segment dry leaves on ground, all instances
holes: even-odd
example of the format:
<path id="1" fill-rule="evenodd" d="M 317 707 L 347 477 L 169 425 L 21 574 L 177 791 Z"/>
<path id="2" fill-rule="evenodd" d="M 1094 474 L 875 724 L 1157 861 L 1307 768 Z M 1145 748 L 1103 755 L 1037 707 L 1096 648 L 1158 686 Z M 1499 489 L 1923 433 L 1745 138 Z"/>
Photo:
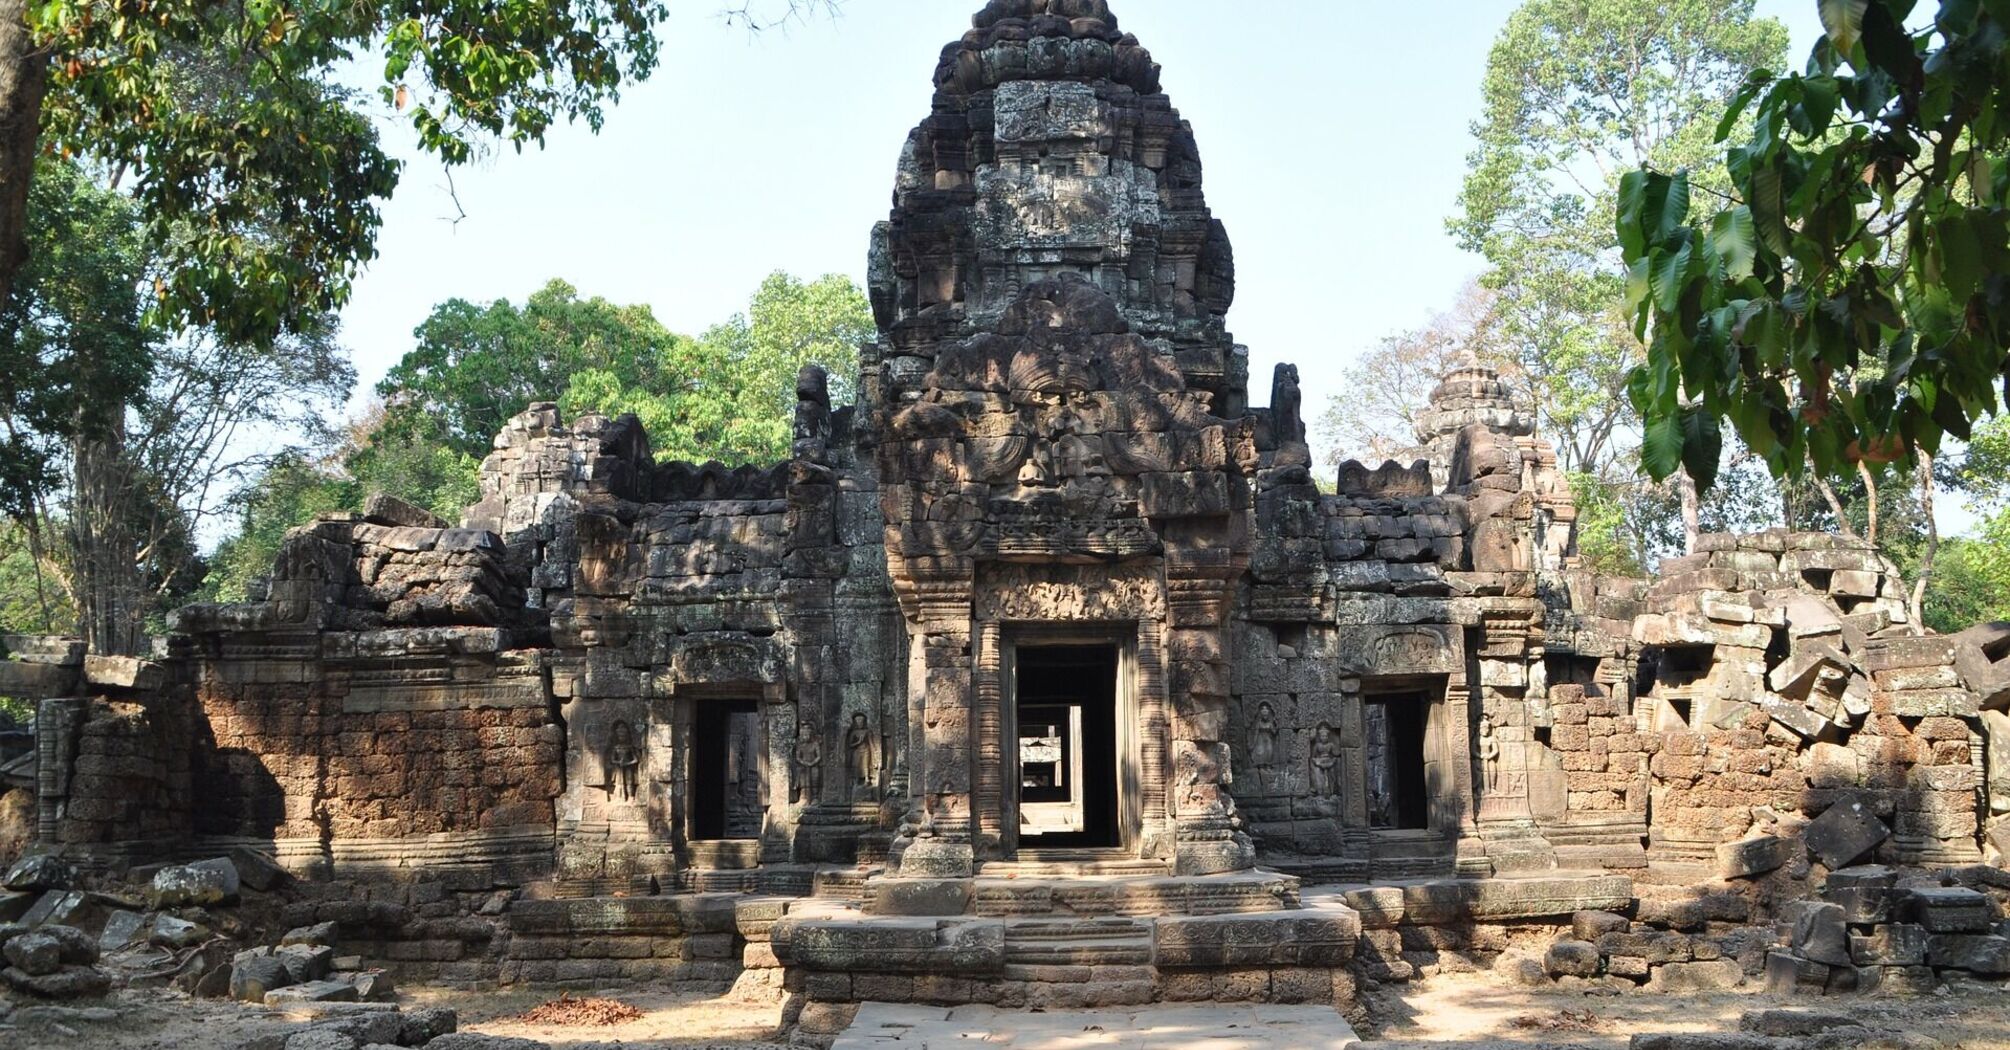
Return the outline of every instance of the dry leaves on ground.
<path id="1" fill-rule="evenodd" d="M 557 999 L 548 1001 L 533 1008 L 521 1016 L 523 1023 L 564 1027 L 610 1026 L 638 1020 L 643 1017 L 642 1011 L 627 1003 L 612 999 L 588 997 L 574 998 L 567 994 L 563 994 Z"/>

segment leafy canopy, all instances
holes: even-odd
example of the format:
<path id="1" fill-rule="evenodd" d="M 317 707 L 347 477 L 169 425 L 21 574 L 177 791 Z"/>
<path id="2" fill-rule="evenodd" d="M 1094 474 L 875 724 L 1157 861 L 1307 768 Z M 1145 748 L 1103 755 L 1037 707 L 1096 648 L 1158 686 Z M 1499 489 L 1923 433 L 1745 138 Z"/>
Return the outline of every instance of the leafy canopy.
<path id="1" fill-rule="evenodd" d="M 1629 377 L 1629 395 L 1645 420 L 1644 466 L 1658 479 L 1684 469 L 1703 486 L 1713 479 L 1724 419 L 1776 475 L 1847 474 L 1856 462 L 1887 463 L 1939 451 L 1944 437 L 1968 438 L 1977 419 L 1998 410 L 1997 383 L 2010 389 L 2010 106 L 2010 1 L 1944 0 L 1934 18 L 1908 29 L 1912 0 L 1851 0 L 1820 4 L 1825 31 L 1799 75 L 1752 74 L 1715 128 L 1720 145 L 1748 117 L 1751 131 L 1702 172 L 1638 169 L 1623 177 L 1615 231 L 1628 266 L 1628 308 L 1633 327 L 1648 344 L 1647 361 Z M 1729 187 L 1698 209 L 1697 177 L 1720 171 Z"/>
<path id="2" fill-rule="evenodd" d="M 377 0 L 340 4 L 270 0 L 225 4 L 188 0 L 48 0 L 28 5 L 29 28 L 51 59 L 41 122 L 46 146 L 136 179 L 132 191 L 158 239 L 181 256 L 156 287 L 164 317 L 213 326 L 231 341 L 252 341 L 292 329 L 345 300 L 354 267 L 373 256 L 381 200 L 395 187 L 399 165 L 383 152 L 355 94 L 335 84 L 334 70 L 353 61 L 374 62 L 382 71 L 381 102 L 408 114 L 423 150 L 451 167 L 475 159 L 486 143 L 539 144 L 555 121 L 583 120 L 596 130 L 624 81 L 646 78 L 658 61 L 654 29 L 667 13 L 661 0 L 547 0 L 493 3 L 482 0 Z"/>

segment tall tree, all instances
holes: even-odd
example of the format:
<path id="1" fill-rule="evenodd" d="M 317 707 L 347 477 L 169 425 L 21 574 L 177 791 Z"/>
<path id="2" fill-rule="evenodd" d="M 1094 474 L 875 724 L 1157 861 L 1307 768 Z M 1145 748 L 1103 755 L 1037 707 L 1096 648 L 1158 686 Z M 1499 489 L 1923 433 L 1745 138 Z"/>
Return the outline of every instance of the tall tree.
<path id="1" fill-rule="evenodd" d="M 1315 427 L 1327 448 L 1326 459 L 1334 465 L 1349 457 L 1379 463 L 1417 445 L 1416 422 L 1438 382 L 1467 355 L 1498 365 L 1508 365 L 1496 340 L 1499 318 L 1494 306 L 1496 293 L 1475 283 L 1467 284 L 1450 310 L 1436 315 L 1419 328 L 1389 336 L 1361 356 L 1343 373 L 1339 392 L 1331 396 Z"/>
<path id="2" fill-rule="evenodd" d="M 1451 229 L 1465 248 L 1483 253 L 1491 267 L 1482 280 L 1499 293 L 1502 345 L 1528 382 L 1540 432 L 1557 445 L 1561 467 L 1609 486 L 1632 488 L 1634 471 L 1626 466 L 1639 426 L 1625 395 L 1626 377 L 1641 355 L 1625 324 L 1626 271 L 1609 244 L 1619 177 L 1643 164 L 1679 164 L 1704 152 L 1719 113 L 1751 70 L 1776 63 L 1788 43 L 1786 29 L 1774 20 L 1752 18 L 1752 0 L 1528 0 L 1511 15 L 1489 56 L 1476 143 Z M 1700 524 L 1694 496 L 1683 503 L 1690 536 Z"/>
<path id="3" fill-rule="evenodd" d="M 1650 352 L 1631 380 L 1632 396 L 1647 419 L 1644 463 L 1659 478 L 1683 471 L 1707 486 L 1724 419 L 1780 475 L 1846 476 L 1863 463 L 1886 463 L 1938 452 L 1944 436 L 1968 437 L 1975 419 L 2001 410 L 1998 382 L 2010 389 L 2010 125 L 2010 10 L 1995 2 L 1946 0 L 1931 21 L 1907 28 L 1912 0 L 1852 0 L 1818 4 L 1825 30 L 1799 76 L 1755 72 L 1722 115 L 1708 161 L 1686 170 L 1656 162 L 1626 175 L 1616 233 L 1634 279 L 1628 309 Z M 1692 188 L 1706 180 L 1725 189 L 1694 210 Z M 1742 119 L 1750 132 L 1726 147 Z"/>
<path id="4" fill-rule="evenodd" d="M 581 299 L 573 286 L 553 279 L 518 306 L 503 298 L 481 306 L 456 298 L 439 304 L 414 332 L 418 345 L 389 370 L 376 389 L 398 419 L 430 417 L 440 423 L 452 447 L 479 458 L 508 419 L 534 400 L 557 400 L 575 376 L 602 371 L 617 377 L 624 385 L 651 391 L 668 388 L 696 374 L 701 356 L 693 340 L 665 329 L 646 305 L 621 306 L 599 297 Z"/>

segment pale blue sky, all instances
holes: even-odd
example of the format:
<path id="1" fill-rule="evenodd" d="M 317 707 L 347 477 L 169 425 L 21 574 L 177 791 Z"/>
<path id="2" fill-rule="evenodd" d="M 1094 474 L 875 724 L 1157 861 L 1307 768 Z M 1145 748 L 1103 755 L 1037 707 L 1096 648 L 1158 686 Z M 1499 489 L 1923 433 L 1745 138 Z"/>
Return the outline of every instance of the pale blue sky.
<path id="1" fill-rule="evenodd" d="M 454 176 L 465 215 L 457 224 L 439 167 L 415 161 L 386 209 L 379 256 L 364 273 L 343 319 L 365 392 L 412 344 L 412 329 L 445 298 L 520 300 L 553 276 L 616 302 L 647 302 L 670 328 L 693 333 L 740 310 L 762 277 L 778 267 L 803 276 L 839 271 L 863 282 L 868 229 L 888 211 L 894 164 L 908 130 L 929 111 L 931 73 L 942 45 L 961 35 L 981 0 L 846 0 L 841 18 L 753 36 L 720 20 L 724 0 L 673 0 L 659 72 L 612 108 L 598 137 L 579 126 L 557 129 L 544 151 L 503 155 Z M 1444 232 L 1464 170 L 1488 47 L 1514 3 L 1507 0 L 1366 3 L 1355 0 L 1115 0 L 1114 11 L 1164 67 L 1163 86 L 1196 131 L 1211 209 L 1226 223 L 1236 251 L 1238 289 L 1229 327 L 1252 351 L 1252 397 L 1267 400 L 1269 371 L 1279 359 L 1299 364 L 1309 413 L 1325 402 L 1350 359 L 1385 335 L 1417 325 L 1447 305 L 1481 266 Z M 1814 0 L 1759 0 L 1758 10 L 1790 25 L 1796 66 L 1817 34 Z"/>

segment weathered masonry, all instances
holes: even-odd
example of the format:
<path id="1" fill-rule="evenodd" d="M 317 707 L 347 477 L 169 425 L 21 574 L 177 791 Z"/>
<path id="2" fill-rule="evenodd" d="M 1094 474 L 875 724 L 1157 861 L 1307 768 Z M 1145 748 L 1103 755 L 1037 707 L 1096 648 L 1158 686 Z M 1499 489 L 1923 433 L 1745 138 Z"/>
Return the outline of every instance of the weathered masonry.
<path id="1" fill-rule="evenodd" d="M 992 0 L 941 58 L 927 115 L 900 150 L 892 213 L 870 236 L 870 287 L 880 338 L 863 349 L 857 405 L 832 406 L 822 373 L 801 376 L 792 458 L 765 469 L 655 462 L 634 418 L 564 420 L 546 403 L 517 415 L 482 466 L 482 500 L 452 526 L 392 499 L 294 531 L 256 602 L 183 609 L 161 661 L 135 666 L 16 646 L 8 686 L 41 694 L 38 789 L 44 843 L 106 864 L 253 846 L 323 881 L 406 876 L 469 896 L 521 889 L 486 941 L 380 931 L 386 953 L 460 979 L 561 980 L 653 975 L 719 981 L 779 965 L 810 1001 L 999 997 L 1327 999 L 1348 994 L 1341 969 L 1396 924 L 1541 918 L 1632 905 L 1644 885 L 1792 874 L 1798 887 L 1856 861 L 1958 865 L 2001 856 L 2010 797 L 2010 628 L 1939 637 L 1914 633 L 1892 565 L 1863 545 L 1823 535 L 1712 536 L 1652 581 L 1596 578 L 1576 566 L 1573 503 L 1555 460 L 1494 371 L 1475 362 L 1443 378 L 1405 463 L 1346 464 L 1317 486 L 1292 367 L 1277 368 L 1263 408 L 1249 404 L 1247 354 L 1225 328 L 1235 277 L 1228 234 L 1207 207 L 1194 135 L 1160 88 L 1158 67 L 1099 0 Z M 1821 856 L 1813 874 L 1782 845 L 1803 835 Z M 1407 889 L 1310 892 L 1404 877 Z"/>

